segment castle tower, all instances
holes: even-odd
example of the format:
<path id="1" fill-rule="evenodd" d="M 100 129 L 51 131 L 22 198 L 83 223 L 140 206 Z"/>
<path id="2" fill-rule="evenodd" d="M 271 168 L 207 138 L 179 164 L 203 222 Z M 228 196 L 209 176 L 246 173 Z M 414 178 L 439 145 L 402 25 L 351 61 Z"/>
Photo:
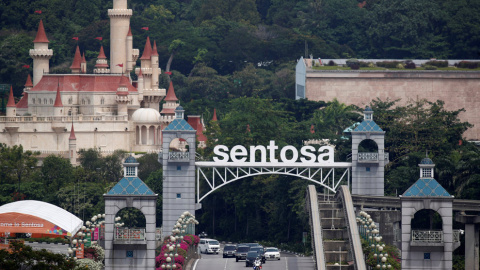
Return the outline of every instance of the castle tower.
<path id="1" fill-rule="evenodd" d="M 110 70 L 108 64 L 107 59 L 104 52 L 103 45 L 102 45 L 100 49 L 99 55 L 98 55 L 94 71 L 94 73 L 99 73 L 101 74 L 110 73 Z"/>
<path id="2" fill-rule="evenodd" d="M 127 8 L 127 0 L 113 0 L 113 9 L 108 9 L 108 15 L 110 19 L 110 64 L 112 73 L 124 73 L 127 68 L 127 36 L 129 31 L 130 25 L 130 19 L 133 13 L 132 10 Z"/>
<path id="3" fill-rule="evenodd" d="M 137 90 L 139 94 L 139 101 L 143 101 L 144 82 L 144 79 L 143 74 L 141 68 L 140 69 L 138 75 L 137 86 Z"/>
<path id="4" fill-rule="evenodd" d="M 73 61 L 72 65 L 70 67 L 72 74 L 80 74 L 81 72 L 81 67 L 82 59 L 79 47 L 77 44 L 76 50 Z"/>
<path id="5" fill-rule="evenodd" d="M 196 207 L 195 202 L 195 167 L 196 131 L 183 119 L 184 115 L 183 107 L 179 106 L 175 109 L 176 117 L 162 132 L 163 144 L 163 151 L 161 155 L 161 162 L 163 165 L 163 232 L 165 236 L 170 234 L 177 220 L 182 213 L 186 211 L 194 213 Z M 176 146 L 180 140 L 184 140 L 189 146 L 179 150 Z"/>
<path id="6" fill-rule="evenodd" d="M 24 86 L 24 87 L 22 95 L 23 95 L 19 102 L 17 104 L 17 112 L 15 112 L 19 115 L 26 115 L 24 114 L 28 113 L 29 97 L 29 92 L 33 85 L 30 74 L 28 74 L 26 82 Z"/>
<path id="7" fill-rule="evenodd" d="M 152 77 L 152 85 L 151 89 L 158 89 L 159 83 L 159 75 L 160 71 L 159 64 L 159 57 L 157 49 L 156 41 L 154 41 L 154 45 L 152 51 L 151 57 Z"/>
<path id="8" fill-rule="evenodd" d="M 131 72 L 133 69 L 134 68 L 136 59 L 134 60 L 133 42 L 133 38 L 131 30 L 131 28 L 130 26 L 127 35 L 126 42 L 127 64 L 126 70 L 127 68 L 127 72 Z"/>
<path id="9" fill-rule="evenodd" d="M 152 89 L 152 68 L 151 59 L 152 49 L 149 37 L 147 37 L 147 38 L 143 52 L 141 59 L 140 57 L 141 64 L 141 68 L 143 73 L 144 79 L 144 89 Z"/>
<path id="10" fill-rule="evenodd" d="M 70 163 L 74 166 L 76 166 L 77 160 L 76 140 L 73 123 L 72 124 L 69 140 L 69 155 Z"/>
<path id="11" fill-rule="evenodd" d="M 24 86 L 25 86 L 23 90 L 24 95 L 25 94 L 29 92 L 28 91 L 32 88 L 33 88 L 33 85 L 32 80 L 30 74 L 28 74 L 26 82 Z"/>
<path id="12" fill-rule="evenodd" d="M 361 195 L 384 196 L 384 168 L 388 161 L 388 153 L 384 153 L 384 147 L 385 133 L 373 120 L 373 112 L 371 108 L 367 107 L 364 112 L 364 120 L 352 132 L 352 194 Z"/>
<path id="13" fill-rule="evenodd" d="M 16 106 L 13 94 L 13 89 L 11 85 L 10 94 L 9 92 L 9 97 L 6 110 L 6 116 L 9 117 L 15 117 L 16 115 Z"/>
<path id="14" fill-rule="evenodd" d="M 178 99 L 176 96 L 173 85 L 172 81 L 170 81 L 169 88 L 167 92 L 167 96 L 165 98 L 165 103 L 163 104 L 163 108 L 161 112 L 162 115 L 171 116 L 173 117 L 175 114 L 175 108 L 178 107 Z"/>
<path id="15" fill-rule="evenodd" d="M 43 76 L 43 74 L 49 72 L 49 60 L 53 55 L 53 50 L 49 49 L 48 46 L 49 41 L 46 35 L 42 19 L 40 21 L 36 37 L 34 41 L 34 49 L 31 49 L 29 53 L 30 56 L 33 60 L 33 85 L 37 84 Z"/>
<path id="16" fill-rule="evenodd" d="M 156 206 L 157 196 L 138 176 L 138 161 L 132 156 L 128 156 L 123 164 L 124 168 L 124 177 L 109 191 L 104 195 L 105 205 L 105 270 L 131 269 L 142 270 L 150 270 L 155 269 L 156 227 Z M 123 208 L 133 208 L 138 209 L 145 218 L 146 228 L 131 228 L 115 226 L 116 220 L 116 216 Z M 142 230 L 144 233 L 137 233 Z M 122 232 L 121 236 L 118 232 Z"/>
<path id="17" fill-rule="evenodd" d="M 116 94 L 116 98 L 118 113 L 116 114 L 121 115 L 128 115 L 128 106 L 130 99 L 128 90 L 127 85 L 129 82 L 128 78 L 122 75 Z"/>

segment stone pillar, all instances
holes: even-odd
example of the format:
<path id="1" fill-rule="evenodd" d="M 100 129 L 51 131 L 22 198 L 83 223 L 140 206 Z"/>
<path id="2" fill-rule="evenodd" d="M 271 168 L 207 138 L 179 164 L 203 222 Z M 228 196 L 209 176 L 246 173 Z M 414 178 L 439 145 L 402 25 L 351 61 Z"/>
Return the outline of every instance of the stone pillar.
<path id="1" fill-rule="evenodd" d="M 480 216 L 464 215 L 457 215 L 455 219 L 458 222 L 465 223 L 465 269 L 479 270 L 479 248 L 480 226 Z"/>

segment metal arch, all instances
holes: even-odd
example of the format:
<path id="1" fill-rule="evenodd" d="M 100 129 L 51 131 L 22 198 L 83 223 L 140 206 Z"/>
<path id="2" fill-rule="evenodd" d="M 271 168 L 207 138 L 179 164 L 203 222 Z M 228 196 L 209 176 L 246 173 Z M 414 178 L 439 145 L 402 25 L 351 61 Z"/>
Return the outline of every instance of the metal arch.
<path id="1" fill-rule="evenodd" d="M 269 175 L 273 174 L 293 176 L 313 182 L 322 186 L 330 190 L 335 193 L 337 188 L 341 182 L 346 180 L 349 185 L 351 163 L 343 163 L 339 165 L 332 164 L 332 166 L 318 166 L 295 164 L 295 166 L 288 164 L 283 165 L 277 164 L 273 166 L 262 166 L 250 164 L 243 164 L 236 166 L 230 164 L 227 166 L 213 162 L 197 162 L 197 204 L 210 194 L 220 188 L 228 184 L 247 177 L 262 175 Z M 209 187 L 209 191 L 200 197 L 200 181 L 205 181 Z M 339 176 L 335 177 L 335 169 L 344 171 Z"/>

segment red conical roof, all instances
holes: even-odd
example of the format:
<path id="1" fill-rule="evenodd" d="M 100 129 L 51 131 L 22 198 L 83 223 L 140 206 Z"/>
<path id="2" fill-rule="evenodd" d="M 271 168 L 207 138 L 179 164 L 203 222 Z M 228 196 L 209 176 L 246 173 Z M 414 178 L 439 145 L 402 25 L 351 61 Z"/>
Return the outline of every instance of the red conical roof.
<path id="1" fill-rule="evenodd" d="M 127 36 L 132 36 L 131 27 L 129 27 L 129 30 Z"/>
<path id="2" fill-rule="evenodd" d="M 81 64 L 82 58 L 80 52 L 78 44 L 77 46 L 73 62 L 70 68 L 71 69 L 79 69 L 81 68 Z"/>
<path id="3" fill-rule="evenodd" d="M 7 107 L 16 107 L 16 106 L 13 94 L 13 89 L 11 85 L 11 87 L 9 97 L 8 104 L 7 102 Z"/>
<path id="4" fill-rule="evenodd" d="M 82 56 L 82 63 L 86 63 L 85 52 Z"/>
<path id="5" fill-rule="evenodd" d="M 30 74 L 28 74 L 27 80 L 24 86 L 27 87 L 33 87 L 33 85 Z"/>
<path id="6" fill-rule="evenodd" d="M 37 43 L 49 43 L 49 41 L 46 35 L 45 30 L 43 24 L 43 20 L 40 20 L 40 21 L 36 37 L 34 41 L 32 42 Z"/>
<path id="7" fill-rule="evenodd" d="M 17 104 L 16 106 L 18 110 L 18 108 L 28 109 L 28 92 L 25 92 L 23 96 Z"/>
<path id="8" fill-rule="evenodd" d="M 142 69 L 140 68 L 138 76 L 139 78 L 142 77 L 143 77 Z"/>
<path id="9" fill-rule="evenodd" d="M 55 100 L 54 107 L 63 107 L 63 104 L 61 98 L 60 91 L 60 87 L 58 84 L 57 89 L 56 98 Z"/>
<path id="10" fill-rule="evenodd" d="M 119 87 L 125 87 L 130 83 L 129 79 L 125 76 L 122 75 L 121 78 L 119 85 Z"/>
<path id="11" fill-rule="evenodd" d="M 178 99 L 175 94 L 173 84 L 171 80 L 170 83 L 166 98 L 165 97 L 165 101 L 178 101 Z"/>
<path id="12" fill-rule="evenodd" d="M 152 54 L 150 55 L 154 56 L 158 56 L 157 45 L 156 46 L 156 41 L 154 41 L 154 45 L 152 50 Z"/>
<path id="13" fill-rule="evenodd" d="M 147 37 L 147 39 L 143 53 L 142 58 L 141 56 L 140 60 L 150 60 L 152 52 L 152 49 L 149 37 Z"/>
<path id="14" fill-rule="evenodd" d="M 70 135 L 69 140 L 76 140 L 74 129 L 73 122 L 72 125 Z"/>
<path id="15" fill-rule="evenodd" d="M 216 107 L 215 109 L 214 107 L 214 113 L 211 121 L 217 121 Z"/>
<path id="16" fill-rule="evenodd" d="M 105 53 L 104 52 L 103 45 L 101 45 L 100 51 L 98 57 L 96 58 L 101 59 L 106 59 Z"/>

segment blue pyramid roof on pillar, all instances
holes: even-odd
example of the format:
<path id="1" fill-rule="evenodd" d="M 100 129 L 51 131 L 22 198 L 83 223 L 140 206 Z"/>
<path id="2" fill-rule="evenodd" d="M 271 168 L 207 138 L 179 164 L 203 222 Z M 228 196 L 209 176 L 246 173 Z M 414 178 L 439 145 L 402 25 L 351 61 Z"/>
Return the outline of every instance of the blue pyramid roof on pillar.
<path id="1" fill-rule="evenodd" d="M 156 194 L 137 176 L 138 172 L 138 166 L 139 164 L 133 156 L 129 156 L 123 164 L 124 166 L 124 177 L 109 191 L 108 191 L 107 195 L 126 195 L 128 196 L 133 195 L 137 196 L 146 195 L 150 196 Z"/>
<path id="2" fill-rule="evenodd" d="M 383 132 L 383 131 L 373 120 L 373 110 L 369 107 L 367 106 L 364 112 L 364 120 L 352 131 L 355 132 Z"/>
<path id="3" fill-rule="evenodd" d="M 163 130 L 166 131 L 195 131 L 188 123 L 188 122 L 184 120 L 184 111 L 182 106 L 178 106 L 175 110 L 176 118 Z"/>
<path id="4" fill-rule="evenodd" d="M 433 178 L 433 169 L 435 165 L 430 158 L 426 157 L 419 163 L 421 177 L 409 188 L 405 192 L 402 196 L 407 197 L 453 197 Z"/>

